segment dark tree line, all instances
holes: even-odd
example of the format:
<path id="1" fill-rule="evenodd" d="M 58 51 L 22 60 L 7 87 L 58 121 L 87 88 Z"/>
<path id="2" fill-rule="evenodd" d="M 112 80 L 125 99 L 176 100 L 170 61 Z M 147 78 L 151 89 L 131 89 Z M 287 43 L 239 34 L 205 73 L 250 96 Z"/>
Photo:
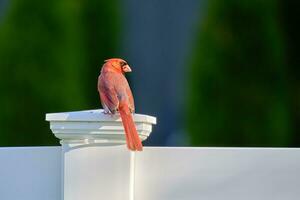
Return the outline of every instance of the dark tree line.
<path id="1" fill-rule="evenodd" d="M 6 12 L 1 21 L 0 28 L 0 78 L 1 82 L 0 113 L 0 126 L 1 130 L 0 139 L 0 146 L 31 145 L 48 145 L 57 144 L 57 140 L 50 134 L 49 125 L 45 120 L 45 113 L 72 110 L 88 109 L 100 107 L 96 86 L 97 76 L 104 59 L 117 53 L 118 33 L 120 27 L 119 8 L 116 1 L 100 1 L 94 0 L 90 1 L 74 0 L 47 1 L 29 0 L 24 1 L 18 0 L 11 0 Z"/>
<path id="2" fill-rule="evenodd" d="M 192 145 L 203 146 L 300 146 L 300 113 L 299 56 L 297 50 L 299 43 L 297 26 L 297 9 L 300 5 L 295 1 L 240 1 L 236 0 L 222 1 L 208 1 L 208 8 L 205 19 L 199 27 L 199 33 L 196 40 L 196 45 L 189 73 L 189 87 L 187 121 L 187 127 L 191 136 Z"/>

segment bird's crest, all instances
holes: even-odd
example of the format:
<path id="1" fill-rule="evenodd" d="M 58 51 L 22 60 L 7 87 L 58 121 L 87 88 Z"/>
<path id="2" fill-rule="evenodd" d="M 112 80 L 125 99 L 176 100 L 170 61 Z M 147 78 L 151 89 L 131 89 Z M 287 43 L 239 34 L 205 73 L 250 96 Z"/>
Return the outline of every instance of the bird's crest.
<path id="1" fill-rule="evenodd" d="M 109 62 L 116 61 L 120 61 L 127 62 L 125 60 L 118 58 L 112 58 L 104 60 L 104 63 Z"/>

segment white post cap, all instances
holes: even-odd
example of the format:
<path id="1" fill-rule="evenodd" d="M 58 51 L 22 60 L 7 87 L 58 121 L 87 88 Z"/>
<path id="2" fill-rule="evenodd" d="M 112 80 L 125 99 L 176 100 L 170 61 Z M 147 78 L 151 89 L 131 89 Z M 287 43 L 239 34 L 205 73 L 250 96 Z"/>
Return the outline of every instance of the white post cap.
<path id="1" fill-rule="evenodd" d="M 50 121 L 50 128 L 56 137 L 60 139 L 62 144 L 86 144 L 99 143 L 105 145 L 119 144 L 123 144 L 126 142 L 125 137 L 124 130 L 120 116 L 116 114 L 112 116 L 108 114 L 104 114 L 102 109 L 96 110 L 88 110 L 71 112 L 53 113 L 46 114 L 46 121 Z M 151 116 L 139 114 L 133 114 L 133 118 L 135 122 L 137 130 L 141 139 L 141 140 L 145 140 L 150 134 L 152 130 L 152 125 L 156 123 L 156 118 Z"/>

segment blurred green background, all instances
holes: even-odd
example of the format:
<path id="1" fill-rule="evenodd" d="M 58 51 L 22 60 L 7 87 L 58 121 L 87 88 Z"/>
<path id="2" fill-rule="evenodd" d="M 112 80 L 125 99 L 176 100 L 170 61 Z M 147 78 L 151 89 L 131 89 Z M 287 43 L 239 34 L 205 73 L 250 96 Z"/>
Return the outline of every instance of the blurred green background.
<path id="1" fill-rule="evenodd" d="M 211 0 L 208 6 L 207 15 L 198 34 L 189 73 L 190 78 L 188 102 L 188 129 L 191 134 L 191 141 L 193 145 L 242 146 L 300 146 L 299 121 L 300 98 L 299 93 L 299 57 L 296 52 L 299 44 L 296 17 L 297 9 L 300 5 L 295 1 L 239 1 L 235 0 L 221 1 Z"/>
<path id="2" fill-rule="evenodd" d="M 183 104 L 162 111 L 160 107 L 168 107 L 167 103 L 143 104 L 138 91 L 148 92 L 145 82 L 145 89 L 137 87 L 138 81 L 131 82 L 138 105 L 159 118 L 159 124 L 153 133 L 154 139 L 147 142 L 148 145 L 235 146 L 257 146 L 300 147 L 300 90 L 299 67 L 297 17 L 297 9 L 300 5 L 297 1 L 245 1 L 233 0 L 223 1 L 212 0 L 204 2 L 194 11 L 196 18 L 193 31 L 187 31 L 191 40 L 188 50 L 189 54 L 179 53 L 184 64 L 179 65 L 181 70 L 172 85 L 181 84 L 183 93 L 171 97 L 167 96 L 168 102 L 181 97 Z M 59 144 L 50 131 L 49 125 L 45 120 L 45 113 L 100 108 L 100 104 L 96 86 L 98 76 L 103 60 L 112 57 L 131 57 L 134 65 L 140 65 L 125 44 L 138 42 L 138 36 L 130 41 L 128 35 L 134 35 L 129 30 L 139 30 L 138 34 L 143 35 L 143 28 L 129 22 L 131 18 L 126 15 L 144 15 L 140 10 L 130 10 L 135 1 L 96 1 L 63 0 L 59 1 L 11 0 L 2 4 L 0 24 L 0 146 L 51 145 Z M 163 87 L 159 88 L 155 83 L 173 82 L 174 77 L 159 73 L 151 75 L 153 80 L 152 92 L 158 96 L 169 89 Z M 176 127 L 179 122 L 181 143 L 176 140 L 168 140 L 168 128 Z M 171 66 L 161 65 L 158 57 L 153 68 L 172 70 Z M 163 5 L 172 10 L 173 1 L 167 1 Z M 145 54 L 142 60 L 153 59 L 151 54 Z M 180 115 L 170 122 L 166 116 Z M 146 73 L 150 67 L 139 66 Z M 177 35 L 169 31 L 165 37 Z M 137 45 L 141 50 L 145 48 L 142 43 Z M 163 82 L 160 82 L 159 76 L 164 76 Z M 157 21 L 165 17 L 158 15 Z M 153 33 L 160 28 L 154 26 Z M 157 50 L 164 47 L 154 46 Z M 157 43 L 163 44 L 163 38 Z M 169 110 L 181 110 L 173 113 Z M 177 37 L 172 44 L 176 45 Z M 190 6 L 197 4 L 195 0 Z M 146 20 L 145 27 L 149 26 Z"/>
<path id="3" fill-rule="evenodd" d="M 79 1 L 65 0 L 59 1 L 13 0 L 8 2 L 7 10 L 2 20 L 0 30 L 0 78 L 1 82 L 0 115 L 0 125 L 1 129 L 0 146 L 37 145 L 46 145 L 59 144 L 50 132 L 49 125 L 45 121 L 45 113 L 52 112 L 86 109 L 100 105 L 96 85 L 99 72 L 103 59 L 115 54 L 117 45 L 119 41 L 120 18 L 118 12 L 117 1 Z"/>

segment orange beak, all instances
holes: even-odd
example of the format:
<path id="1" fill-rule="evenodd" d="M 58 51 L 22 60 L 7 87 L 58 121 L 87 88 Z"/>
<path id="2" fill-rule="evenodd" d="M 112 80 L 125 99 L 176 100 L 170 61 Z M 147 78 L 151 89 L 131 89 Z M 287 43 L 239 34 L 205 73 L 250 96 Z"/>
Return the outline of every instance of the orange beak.
<path id="1" fill-rule="evenodd" d="M 124 65 L 122 68 L 123 72 L 132 72 L 131 67 L 130 69 L 129 65 Z"/>

